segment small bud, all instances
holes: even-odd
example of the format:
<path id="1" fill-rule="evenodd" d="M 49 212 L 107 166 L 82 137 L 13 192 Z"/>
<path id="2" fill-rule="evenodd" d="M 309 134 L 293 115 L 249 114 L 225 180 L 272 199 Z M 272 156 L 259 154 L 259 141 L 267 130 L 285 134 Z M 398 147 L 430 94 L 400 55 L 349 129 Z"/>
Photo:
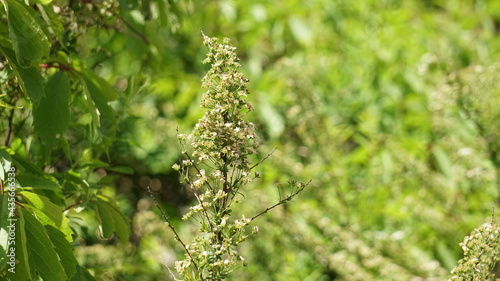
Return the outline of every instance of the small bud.
<path id="1" fill-rule="evenodd" d="M 252 232 L 252 234 L 258 234 L 259 232 L 259 227 L 258 226 L 254 226 Z"/>

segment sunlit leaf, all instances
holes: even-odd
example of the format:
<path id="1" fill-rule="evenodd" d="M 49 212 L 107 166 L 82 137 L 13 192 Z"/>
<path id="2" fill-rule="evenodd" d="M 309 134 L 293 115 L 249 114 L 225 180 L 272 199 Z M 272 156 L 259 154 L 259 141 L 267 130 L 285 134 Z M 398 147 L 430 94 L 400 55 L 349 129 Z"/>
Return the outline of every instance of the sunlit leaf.
<path id="1" fill-rule="evenodd" d="M 33 280 L 32 275 L 36 274 L 35 273 L 35 268 L 30 268 L 31 261 L 28 254 L 26 234 L 25 229 L 26 225 L 23 213 L 20 209 L 19 206 L 16 215 L 17 220 L 16 223 L 16 236 L 15 238 L 16 242 L 15 246 L 16 260 L 17 264 L 16 264 L 14 272 L 9 271 L 7 275 L 10 281 L 20 281 Z"/>
<path id="2" fill-rule="evenodd" d="M 45 229 L 49 237 L 52 242 L 59 257 L 61 263 L 64 268 L 66 275 L 69 277 L 73 276 L 76 272 L 76 267 L 78 263 L 73 252 L 72 247 L 61 231 L 50 225 L 44 225 Z"/>
<path id="3" fill-rule="evenodd" d="M 25 220 L 26 244 L 29 257 L 32 265 L 44 280 L 67 280 L 68 278 L 65 273 L 63 266 L 61 265 L 60 258 L 54 248 L 54 246 L 49 237 L 44 227 L 33 215 L 23 208 L 20 208 L 23 214 Z"/>
<path id="4" fill-rule="evenodd" d="M 31 192 L 24 191 L 20 193 L 24 199 L 28 201 L 29 204 L 26 204 L 25 207 L 28 208 L 36 214 L 40 222 L 44 224 L 53 226 L 59 230 L 64 233 L 65 236 L 68 241 L 73 241 L 72 236 L 73 232 L 68 224 L 69 221 L 66 217 L 63 212 L 63 207 L 57 205 L 51 202 L 47 197 Z"/>
<path id="5" fill-rule="evenodd" d="M 56 180 L 47 176 L 42 176 L 34 174 L 24 173 L 20 173 L 16 178 L 19 183 L 23 188 L 44 189 L 53 189 L 57 190 L 62 188 L 61 187 L 57 182 Z"/>
<path id="6" fill-rule="evenodd" d="M 33 61 L 37 61 L 48 55 L 50 46 L 50 44 L 42 29 L 36 21 L 27 10 L 30 8 L 14 0 L 5 0 L 7 12 L 7 17 L 9 24 L 9 36 L 11 40 L 16 54 L 17 60 L 22 67 L 29 67 Z"/>

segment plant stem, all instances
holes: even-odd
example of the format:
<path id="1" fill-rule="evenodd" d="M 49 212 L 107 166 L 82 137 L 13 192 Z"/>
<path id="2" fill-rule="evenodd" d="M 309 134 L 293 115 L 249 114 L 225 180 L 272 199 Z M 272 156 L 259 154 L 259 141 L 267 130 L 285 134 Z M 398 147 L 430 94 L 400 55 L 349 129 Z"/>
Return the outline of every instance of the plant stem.
<path id="1" fill-rule="evenodd" d="M 182 246 L 189 257 L 195 268 L 198 272 L 200 272 L 200 277 L 202 281 L 204 281 L 204 279 L 199 269 L 198 266 L 193 258 L 186 245 L 181 239 L 175 228 L 172 224 L 159 205 L 151 190 L 149 186 L 147 188 L 150 195 L 153 200 L 155 205 L 160 212 L 162 217 L 166 221 L 168 226 L 173 232 L 176 239 Z"/>
<path id="2" fill-rule="evenodd" d="M 250 222 L 280 205 L 281 205 L 289 201 L 294 197 L 304 190 L 311 182 L 313 180 L 309 180 L 306 184 L 304 184 L 296 191 L 290 195 L 285 198 L 281 200 L 277 203 L 267 208 L 261 212 L 250 219 Z"/>

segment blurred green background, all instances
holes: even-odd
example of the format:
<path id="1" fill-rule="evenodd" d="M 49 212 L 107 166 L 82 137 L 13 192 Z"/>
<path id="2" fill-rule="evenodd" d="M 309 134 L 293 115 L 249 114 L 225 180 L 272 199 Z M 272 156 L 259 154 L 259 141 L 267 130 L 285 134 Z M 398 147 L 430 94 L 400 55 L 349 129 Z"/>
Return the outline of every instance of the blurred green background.
<path id="1" fill-rule="evenodd" d="M 184 254 L 152 204 L 145 187 L 150 186 L 182 235 L 188 236 L 194 227 L 179 219 L 193 199 L 179 181 L 178 174 L 170 168 L 179 158 L 180 151 L 175 132 L 189 133 L 204 111 L 197 104 L 203 92 L 200 80 L 209 68 L 201 64 L 206 52 L 199 29 L 209 36 L 230 38 L 241 59 L 242 70 L 250 80 L 251 101 L 257 111 L 248 117 L 258 126 L 261 159 L 276 146 L 276 152 L 258 168 L 263 178 L 246 187 L 240 212 L 251 216 L 280 200 L 275 184 L 292 179 L 312 182 L 308 188 L 290 204 L 279 208 L 257 221 L 261 233 L 251 236 L 241 249 L 249 265 L 234 272 L 228 280 L 295 281 L 360 280 L 445 280 L 463 253 L 459 244 L 472 229 L 491 220 L 492 207 L 498 207 L 500 183 L 500 89 L 497 82 L 500 71 L 500 1 L 433 0 L 409 1 L 373 0 L 248 1 L 120 0 L 109 5 L 127 24 L 105 14 L 84 5 L 73 13 L 86 22 L 85 31 L 76 36 L 75 48 L 82 58 L 119 91 L 120 99 L 112 104 L 119 114 L 119 133 L 105 158 L 115 165 L 128 166 L 134 170 L 132 175 L 117 174 L 112 181 L 100 182 L 106 192 L 119 198 L 123 210 L 132 220 L 132 237 L 130 243 L 100 240 L 93 217 L 81 218 L 89 223 L 76 249 L 78 259 L 100 280 L 171 280 L 168 268 Z M 101 27 L 113 20 L 122 29 L 92 28 L 92 20 Z"/>

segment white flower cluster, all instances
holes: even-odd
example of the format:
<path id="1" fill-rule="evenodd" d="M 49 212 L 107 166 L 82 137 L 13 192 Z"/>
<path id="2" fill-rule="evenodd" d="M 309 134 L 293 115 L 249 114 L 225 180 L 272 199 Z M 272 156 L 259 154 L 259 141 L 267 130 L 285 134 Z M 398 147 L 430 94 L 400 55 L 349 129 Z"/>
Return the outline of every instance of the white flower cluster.
<path id="1" fill-rule="evenodd" d="M 203 35 L 205 44 L 209 50 L 205 63 L 211 64 L 211 68 L 202 81 L 207 91 L 202 95 L 201 106 L 207 110 L 190 135 L 178 134 L 181 144 L 190 141 L 193 149 L 192 156 L 183 151 L 187 159 L 171 167 L 182 173 L 186 182 L 191 188 L 199 204 L 189 208 L 183 219 L 195 218 L 200 224 L 200 232 L 190 244 L 186 244 L 186 259 L 176 263 L 176 269 L 185 280 L 221 280 L 239 264 L 246 264 L 244 258 L 238 255 L 236 247 L 247 238 L 244 228 L 252 221 L 244 216 L 238 219 L 231 219 L 231 206 L 239 202 L 238 193 L 239 188 L 253 179 L 251 172 L 252 166 L 247 156 L 255 153 L 258 146 L 253 124 L 244 120 L 246 113 L 253 110 L 252 105 L 244 98 L 248 95 L 247 80 L 238 70 L 240 66 L 234 47 L 228 45 L 229 39 L 224 39 L 221 45 L 217 39 Z M 196 169 L 196 177 L 191 176 Z M 254 229 L 254 234 L 259 231 Z"/>
<path id="2" fill-rule="evenodd" d="M 488 223 L 480 227 L 473 230 L 469 236 L 465 237 L 464 241 L 460 245 L 464 252 L 464 258 L 460 260 L 457 266 L 451 272 L 453 276 L 449 279 L 450 281 L 459 280 L 468 280 L 475 281 L 494 280 L 493 268 L 500 258 L 500 226 L 499 226 Z"/>
<path id="3" fill-rule="evenodd" d="M 192 145 L 194 149 L 193 156 L 197 157 L 199 162 L 207 160 L 218 169 L 229 163 L 234 163 L 238 169 L 248 170 L 250 165 L 247 155 L 255 153 L 258 145 L 254 131 L 254 124 L 243 119 L 247 111 L 253 111 L 252 105 L 244 98 L 248 95 L 247 80 L 238 70 L 240 66 L 234 47 L 227 45 L 229 39 L 224 39 L 223 44 L 218 43 L 217 39 L 204 36 L 204 44 L 208 46 L 209 51 L 204 62 L 213 66 L 202 80 L 202 86 L 208 90 L 202 96 L 201 106 L 208 109 L 205 114 L 199 121 L 191 135 L 193 139 Z"/>

